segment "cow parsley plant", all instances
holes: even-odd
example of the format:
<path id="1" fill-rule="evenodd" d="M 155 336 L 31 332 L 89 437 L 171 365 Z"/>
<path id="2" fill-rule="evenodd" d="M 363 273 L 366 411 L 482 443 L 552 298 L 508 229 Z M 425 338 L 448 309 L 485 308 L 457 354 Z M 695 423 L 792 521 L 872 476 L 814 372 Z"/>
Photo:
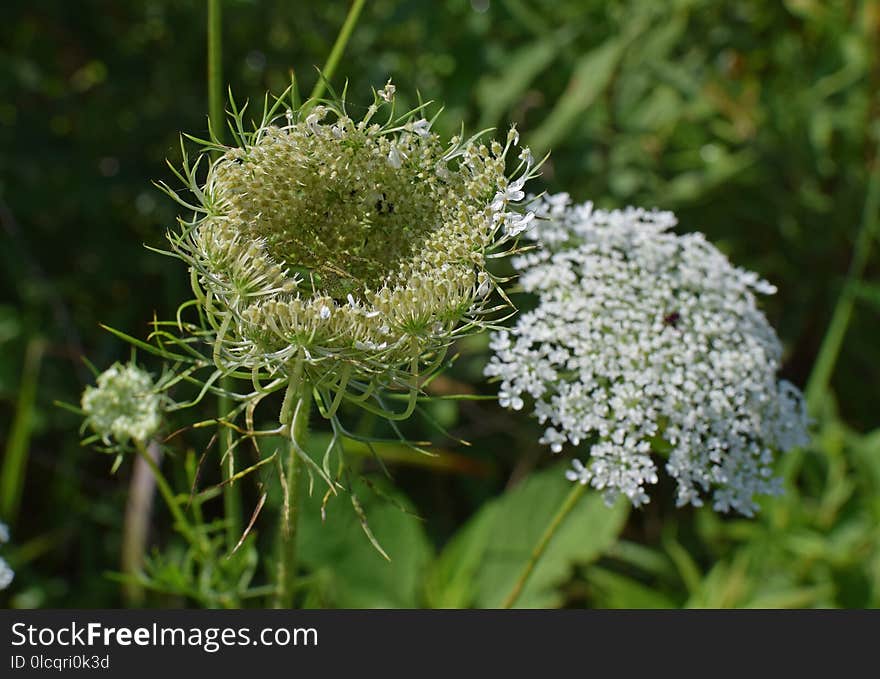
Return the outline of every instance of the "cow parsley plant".
<path id="1" fill-rule="evenodd" d="M 710 496 L 714 509 L 752 515 L 757 508 L 755 496 L 779 492 L 780 484 L 773 471 L 774 454 L 807 443 L 807 420 L 800 391 L 777 376 L 781 355 L 780 341 L 756 303 L 755 294 L 772 294 L 776 289 L 753 273 L 735 267 L 700 233 L 677 235 L 669 230 L 677 223 L 672 213 L 630 208 L 612 211 L 595 210 L 591 204 L 573 205 L 566 193 L 540 199 L 534 207 L 541 225 L 529 234 L 541 247 L 513 259 L 524 290 L 537 296 L 537 307 L 521 316 L 512 329 L 494 333 L 487 375 L 500 379 L 500 404 L 514 410 L 524 409 L 527 398 L 534 403 L 534 415 L 546 428 L 540 440 L 558 454 L 567 443 L 588 455 L 584 461 L 575 460 L 567 478 L 603 490 L 609 502 L 622 493 L 636 506 L 649 501 L 648 487 L 658 482 L 660 466 L 677 481 L 677 504 L 702 506 L 704 496 Z"/>

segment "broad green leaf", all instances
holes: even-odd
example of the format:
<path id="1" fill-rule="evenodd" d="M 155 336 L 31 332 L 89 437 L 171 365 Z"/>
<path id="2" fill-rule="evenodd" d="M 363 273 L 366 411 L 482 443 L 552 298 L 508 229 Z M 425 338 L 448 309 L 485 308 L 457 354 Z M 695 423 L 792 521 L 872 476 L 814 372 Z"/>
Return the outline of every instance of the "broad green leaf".
<path id="1" fill-rule="evenodd" d="M 434 564 L 429 572 L 426 584 L 426 595 L 428 605 L 433 608 L 465 608 L 476 598 L 477 576 L 484 555 L 491 539 L 494 511 L 484 511 L 477 519 L 469 522 L 452 538 Z"/>
<path id="2" fill-rule="evenodd" d="M 532 476 L 494 501 L 487 503 L 445 549 L 431 580 L 432 601 L 487 608 L 500 607 L 525 566 L 534 547 L 571 488 L 570 482 L 564 478 L 564 465 L 557 465 Z M 564 601 L 558 588 L 570 577 L 575 565 L 590 563 L 600 556 L 616 539 L 626 520 L 629 505 L 623 500 L 608 508 L 598 494 L 589 494 L 582 499 L 565 520 L 535 568 L 517 603 L 517 607 L 540 608 L 560 606 Z M 472 572 L 472 585 L 462 584 Z"/>
<path id="3" fill-rule="evenodd" d="M 359 483 L 356 489 L 371 531 L 392 560 L 386 561 L 371 544 L 352 505 L 350 496 L 344 492 L 330 498 L 326 506 L 326 521 L 321 521 L 321 503 L 324 490 L 317 481 L 314 493 L 303 502 L 300 518 L 298 541 L 300 562 L 310 570 L 310 579 L 319 585 L 309 598 L 309 602 L 324 607 L 353 608 L 410 608 L 419 606 L 422 579 L 432 551 L 420 519 L 395 504 L 409 508 L 409 502 L 399 493 L 381 483 L 381 493 L 394 501 L 377 496 L 369 487 Z"/>

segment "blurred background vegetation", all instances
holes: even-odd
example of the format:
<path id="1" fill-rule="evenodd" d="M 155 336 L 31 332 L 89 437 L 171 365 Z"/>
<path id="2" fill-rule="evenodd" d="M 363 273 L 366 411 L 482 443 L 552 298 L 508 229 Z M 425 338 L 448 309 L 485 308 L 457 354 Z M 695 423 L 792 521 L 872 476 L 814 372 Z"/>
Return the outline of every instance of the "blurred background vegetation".
<path id="1" fill-rule="evenodd" d="M 874 1 L 766 0 L 369 0 L 333 81 L 349 80 L 350 98 L 362 103 L 392 75 L 404 100 L 418 91 L 446 106 L 438 126 L 445 134 L 515 123 L 536 154 L 552 149 L 541 187 L 609 207 L 636 204 L 676 210 L 682 230 L 702 230 L 740 265 L 756 270 L 780 289 L 764 306 L 787 348 L 784 375 L 803 388 L 811 378 L 815 444 L 782 460 L 787 495 L 766 501 L 755 521 L 674 507 L 673 495 L 663 483 L 648 508 L 634 512 L 589 498 L 568 521 L 525 592 L 521 605 L 616 607 L 660 606 L 873 607 L 880 604 L 880 351 L 880 282 L 870 247 L 877 249 L 878 141 L 880 137 L 880 3 Z M 122 605 L 119 583 L 108 575 L 117 570 L 130 465 L 111 475 L 109 459 L 78 444 L 78 418 L 52 405 L 55 400 L 75 402 L 91 376 L 79 357 L 86 354 L 101 370 L 130 351 L 97 324 L 105 323 L 144 338 L 152 315 L 169 319 L 189 288 L 181 266 L 142 247 L 160 247 L 177 210 L 150 182 L 173 181 L 164 159 L 179 160 L 178 132 L 206 133 L 205 4 L 197 1 L 7 0 L 0 30 L 0 348 L 0 517 L 11 523 L 13 542 L 3 551 L 18 575 L 0 602 L 8 606 L 104 607 Z M 394 561 L 386 565 L 365 539 L 353 515 L 330 508 L 323 527 L 315 509 L 304 517 L 302 545 L 306 606 L 497 606 L 566 489 L 560 469 L 538 443 L 537 423 L 512 417 L 490 401 L 439 402 L 428 407 L 431 417 L 473 445 L 465 448 L 416 418 L 407 431 L 448 451 L 433 468 L 404 450 L 384 450 L 396 491 L 363 457 L 371 526 Z M 294 71 L 308 92 L 349 8 L 345 1 L 227 0 L 223 4 L 223 72 L 237 97 L 261 101 L 265 91 L 281 92 Z M 461 358 L 434 391 L 493 394 L 480 375 L 487 351 L 485 338 L 458 346 Z M 173 570 L 150 605 L 230 605 L 210 584 L 193 594 Z M 157 507 L 150 541 L 166 551 L 154 568 L 161 573 L 172 539 L 165 509 Z M 836 307 L 839 359 L 832 341 L 818 374 L 813 367 Z M 207 443 L 193 436 L 180 442 L 179 459 L 192 461 Z M 259 554 L 259 523 L 249 555 Z M 247 514 L 258 494 L 246 491 Z"/>

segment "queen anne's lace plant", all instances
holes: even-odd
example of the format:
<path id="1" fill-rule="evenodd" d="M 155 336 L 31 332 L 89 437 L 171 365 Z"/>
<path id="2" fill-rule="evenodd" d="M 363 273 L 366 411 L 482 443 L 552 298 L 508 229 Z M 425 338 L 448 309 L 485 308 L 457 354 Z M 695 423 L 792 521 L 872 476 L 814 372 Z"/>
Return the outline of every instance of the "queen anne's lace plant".
<path id="1" fill-rule="evenodd" d="M 534 216 L 517 210 L 526 180 L 535 173 L 530 154 L 524 149 L 512 176 L 505 169 L 509 152 L 519 141 L 512 129 L 505 145 L 455 137 L 446 145 L 419 109 L 396 115 L 391 83 L 378 92 L 360 120 L 350 117 L 344 102 L 327 102 L 278 114 L 280 103 L 250 132 L 244 130 L 241 115 L 233 116 L 236 146 L 207 145 L 216 154 L 202 183 L 186 163 L 182 177 L 198 200 L 192 207 L 196 218 L 170 237 L 175 254 L 188 263 L 198 306 L 214 333 L 214 362 L 224 372 L 244 370 L 273 378 L 285 376 L 342 394 L 351 389 L 356 397 L 365 399 L 377 384 L 411 383 L 415 375 L 425 375 L 438 365 L 452 339 L 483 324 L 496 282 L 485 269 L 487 258 L 526 228 Z"/>
<path id="2" fill-rule="evenodd" d="M 150 374 L 133 364 L 123 365 L 116 363 L 97 377 L 97 386 L 86 386 L 81 399 L 81 406 L 86 416 L 85 422 L 107 445 L 111 445 L 111 439 L 122 444 L 132 441 L 143 443 L 149 440 L 160 427 L 162 420 L 162 397 L 158 394 Z"/>
<path id="3" fill-rule="evenodd" d="M 14 579 L 14 572 L 5 560 L 0 556 L 0 590 L 8 588 Z M 8 528 L 4 523 L 0 522 L 0 545 L 7 543 L 9 540 L 9 532 Z"/>
<path id="4" fill-rule="evenodd" d="M 714 509 L 751 515 L 756 509 L 755 495 L 779 492 L 779 483 L 771 471 L 775 453 L 806 443 L 806 417 L 800 392 L 792 384 L 777 379 L 781 348 L 775 333 L 756 304 L 754 293 L 771 294 L 776 290 L 753 273 L 735 267 L 699 232 L 680 236 L 668 231 L 677 222 L 671 213 L 630 208 L 620 211 L 595 210 L 590 203 L 574 206 L 565 193 L 544 198 L 535 207 L 541 225 L 529 234 L 543 247 L 513 259 L 524 290 L 538 296 L 537 308 L 522 315 L 513 329 L 492 335 L 494 353 L 485 374 L 500 378 L 500 403 L 516 411 L 524 408 L 524 396 L 533 398 L 535 415 L 547 427 L 540 441 L 559 453 L 566 443 L 588 449 L 588 461 L 575 460 L 567 478 L 603 490 L 609 502 L 622 492 L 637 506 L 648 501 L 646 486 L 658 482 L 657 457 L 667 456 L 665 469 L 678 483 L 677 504 L 702 505 L 702 494 L 711 494 Z"/>

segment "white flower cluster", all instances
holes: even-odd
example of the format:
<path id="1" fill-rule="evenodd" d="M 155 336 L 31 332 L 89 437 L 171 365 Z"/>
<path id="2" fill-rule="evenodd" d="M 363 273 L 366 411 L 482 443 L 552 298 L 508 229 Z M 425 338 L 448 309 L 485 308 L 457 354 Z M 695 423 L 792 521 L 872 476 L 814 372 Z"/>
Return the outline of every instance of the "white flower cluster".
<path id="1" fill-rule="evenodd" d="M 567 193 L 537 199 L 535 209 L 541 224 L 528 234 L 542 246 L 513 260 L 524 290 L 538 296 L 537 307 L 521 316 L 513 329 L 493 334 L 494 353 L 485 374 L 500 379 L 500 404 L 515 410 L 523 409 L 525 395 L 533 398 L 535 416 L 547 427 L 541 441 L 559 453 L 565 443 L 589 447 L 589 461 L 576 461 L 567 478 L 603 490 L 609 502 L 622 492 L 637 506 L 648 501 L 646 485 L 658 483 L 657 457 L 666 458 L 665 470 L 678 482 L 677 504 L 701 506 L 703 494 L 711 494 L 714 509 L 752 515 L 757 508 L 754 496 L 780 491 L 772 470 L 774 453 L 807 443 L 807 419 L 800 392 L 791 384 L 777 379 L 782 346 L 755 301 L 754 293 L 772 294 L 776 289 L 753 273 L 735 267 L 699 232 L 680 236 L 668 231 L 677 222 L 671 213 L 632 208 L 612 211 L 594 210 L 592 204 L 572 205 Z"/>
<path id="2" fill-rule="evenodd" d="M 9 587 L 14 578 L 14 572 L 5 560 L 0 556 L 0 590 L 3 590 Z M 0 544 L 6 544 L 9 540 L 9 532 L 8 528 L 4 523 L 0 522 Z"/>
<path id="3" fill-rule="evenodd" d="M 156 392 L 152 378 L 148 373 L 133 364 L 123 365 L 116 363 L 97 377 L 97 387 L 87 386 L 83 393 L 80 405 L 87 416 L 85 422 L 110 446 L 111 437 L 120 443 L 131 441 L 146 442 L 161 426 L 161 397 Z"/>

